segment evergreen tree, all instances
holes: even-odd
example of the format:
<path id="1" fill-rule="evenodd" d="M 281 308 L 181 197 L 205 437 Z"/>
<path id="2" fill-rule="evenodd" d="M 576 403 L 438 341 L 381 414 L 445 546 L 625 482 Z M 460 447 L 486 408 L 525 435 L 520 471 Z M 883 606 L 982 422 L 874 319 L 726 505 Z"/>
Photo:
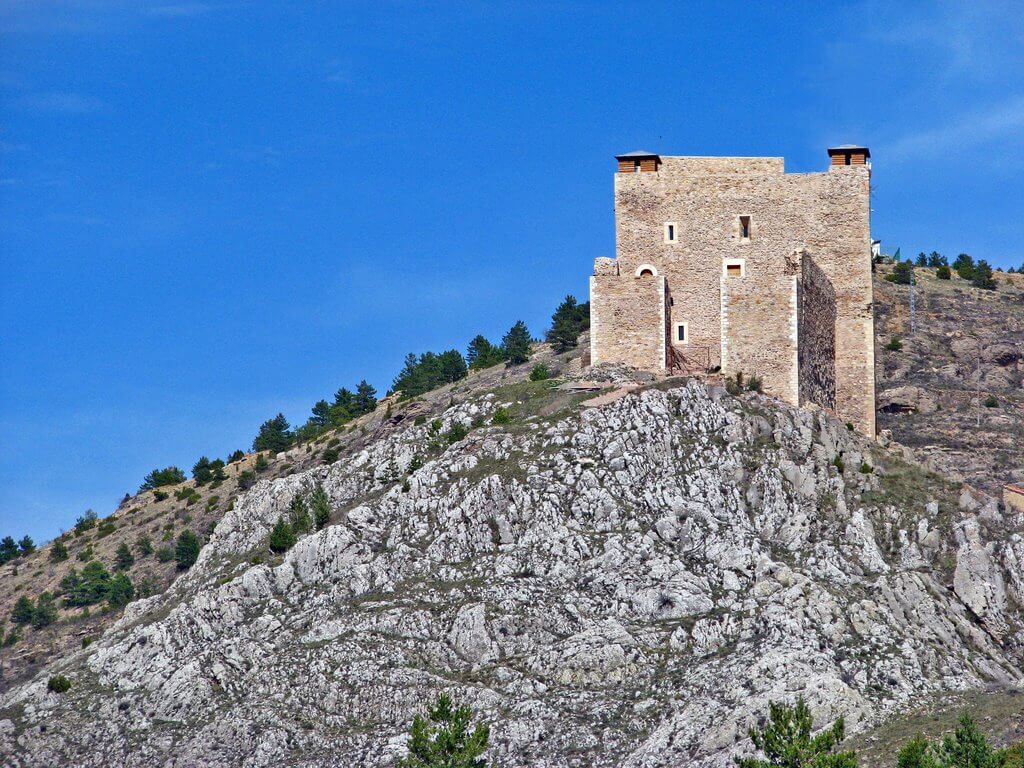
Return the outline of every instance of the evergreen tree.
<path id="1" fill-rule="evenodd" d="M 228 459 L 228 463 L 234 463 L 242 460 L 245 456 L 245 452 L 240 449 L 234 451 L 229 455 Z"/>
<path id="2" fill-rule="evenodd" d="M 470 343 L 467 350 L 466 359 L 470 370 L 480 370 L 497 365 L 504 362 L 504 355 L 499 346 L 494 345 L 482 335 L 477 335 Z"/>
<path id="3" fill-rule="evenodd" d="M 107 598 L 110 605 L 115 608 L 121 608 L 128 604 L 134 597 L 135 593 L 134 587 L 128 575 L 122 572 L 115 575 L 112 580 L 108 589 Z"/>
<path id="4" fill-rule="evenodd" d="M 74 528 L 77 535 L 93 528 L 96 524 L 98 517 L 96 513 L 91 509 L 87 509 L 76 521 Z"/>
<path id="5" fill-rule="evenodd" d="M 135 559 L 127 543 L 122 542 L 117 549 L 115 557 L 115 570 L 122 571 L 126 570 L 134 564 Z"/>
<path id="6" fill-rule="evenodd" d="M 896 768 L 940 768 L 928 740 L 919 734 L 905 744 L 900 750 L 897 755 Z"/>
<path id="7" fill-rule="evenodd" d="M 314 522 L 317 530 L 324 528 L 329 521 L 331 512 L 330 501 L 322 485 L 317 483 L 310 494 L 308 500 L 308 504 L 314 518 Z"/>
<path id="8" fill-rule="evenodd" d="M 438 357 L 438 362 L 440 371 L 441 383 L 450 383 L 461 380 L 467 376 L 468 372 L 468 368 L 465 360 L 462 355 L 458 350 L 453 349 L 441 353 Z"/>
<path id="9" fill-rule="evenodd" d="M 311 530 L 313 522 L 309 511 L 302 497 L 297 494 L 292 500 L 289 509 L 289 516 L 288 521 L 292 529 L 296 534 L 303 533 L 307 533 Z"/>
<path id="10" fill-rule="evenodd" d="M 216 487 L 226 480 L 227 477 L 224 471 L 225 463 L 222 459 L 215 459 L 210 464 L 210 468 L 212 472 L 212 482 L 211 487 Z"/>
<path id="11" fill-rule="evenodd" d="M 26 625 L 31 623 L 34 612 L 34 607 L 32 601 L 26 596 L 23 595 L 18 598 L 13 607 L 11 614 L 11 621 L 16 625 Z"/>
<path id="12" fill-rule="evenodd" d="M 589 302 L 582 304 L 578 304 L 576 298 L 568 294 L 553 314 L 551 327 L 546 334 L 546 339 L 552 346 L 555 352 L 559 354 L 577 346 L 579 335 L 589 327 Z"/>
<path id="13" fill-rule="evenodd" d="M 49 558 L 51 562 L 61 562 L 68 559 L 68 551 L 65 544 L 58 538 L 50 549 Z"/>
<path id="14" fill-rule="evenodd" d="M 171 466 L 164 469 L 154 469 L 144 478 L 144 482 L 140 487 L 140 491 L 151 490 L 164 486 L 177 484 L 186 481 L 185 473 L 179 468 L 175 466 Z"/>
<path id="15" fill-rule="evenodd" d="M 468 706 L 455 707 L 450 696 L 442 693 L 426 716 L 416 716 L 411 729 L 411 735 L 407 743 L 409 754 L 399 762 L 400 768 L 486 768 L 487 762 L 482 756 L 488 747 L 489 737 L 489 727 L 485 724 L 478 724 L 470 730 L 473 713 Z"/>
<path id="16" fill-rule="evenodd" d="M 528 361 L 531 353 L 530 348 L 531 337 L 524 321 L 518 320 L 502 338 L 502 350 L 509 365 L 518 365 Z"/>
<path id="17" fill-rule="evenodd" d="M 18 546 L 12 536 L 5 536 L 0 542 L 0 564 L 8 562 L 17 557 L 19 553 Z"/>
<path id="18" fill-rule="evenodd" d="M 951 271 L 949 265 L 940 265 L 936 270 L 936 277 L 941 280 L 951 280 Z"/>
<path id="19" fill-rule="evenodd" d="M 336 392 L 333 407 L 337 409 L 345 414 L 345 420 L 349 419 L 354 410 L 355 394 L 343 386 Z"/>
<path id="20" fill-rule="evenodd" d="M 358 383 L 354 400 L 355 411 L 359 416 L 374 411 L 377 404 L 376 389 L 363 379 Z"/>
<path id="21" fill-rule="evenodd" d="M 944 738 L 941 744 L 936 750 L 940 768 L 998 768 L 995 752 L 983 734 L 969 715 L 964 714 L 960 719 L 954 732 Z"/>
<path id="22" fill-rule="evenodd" d="M 291 445 L 294 437 L 287 419 L 280 412 L 277 416 L 264 422 L 260 427 L 257 435 L 253 442 L 253 450 L 258 452 L 267 451 L 274 454 L 287 450 Z"/>
<path id="23" fill-rule="evenodd" d="M 279 554 L 285 552 L 293 546 L 296 542 L 296 536 L 289 523 L 280 517 L 271 531 L 269 543 L 270 549 L 274 552 Z"/>
<path id="24" fill-rule="evenodd" d="M 31 621 L 33 628 L 40 629 L 55 622 L 57 618 L 57 609 L 53 594 L 47 591 L 42 593 L 36 600 L 36 604 L 33 610 Z"/>
<path id="25" fill-rule="evenodd" d="M 896 284 L 907 285 L 911 283 L 913 272 L 913 265 L 909 262 L 899 262 L 894 265 L 892 272 L 886 276 L 887 280 Z"/>
<path id="26" fill-rule="evenodd" d="M 736 758 L 738 768 L 856 768 L 858 762 L 855 753 L 851 751 L 836 752 L 844 737 L 844 722 L 842 717 L 816 735 L 812 735 L 813 719 L 806 703 L 801 696 L 793 707 L 782 703 L 770 703 L 769 722 L 760 730 L 751 728 L 749 734 L 756 749 L 764 755 L 766 759 L 750 758 Z"/>
<path id="27" fill-rule="evenodd" d="M 321 399 L 312 407 L 312 415 L 309 422 L 317 427 L 322 428 L 329 426 L 331 423 L 331 405 L 328 401 Z"/>
<path id="28" fill-rule="evenodd" d="M 993 270 L 986 260 L 979 260 L 972 271 L 971 281 L 973 286 L 979 288 L 986 290 L 996 290 L 997 284 L 993 274 Z"/>
<path id="29" fill-rule="evenodd" d="M 30 536 L 26 535 L 19 541 L 18 545 L 21 555 L 27 555 L 33 552 L 36 548 L 34 542 Z"/>
<path id="30" fill-rule="evenodd" d="M 185 530 L 178 536 L 175 552 L 175 558 L 178 570 L 186 570 L 192 566 L 197 560 L 201 547 L 198 537 L 190 530 Z"/>
<path id="31" fill-rule="evenodd" d="M 141 557 L 150 556 L 154 550 L 151 540 L 148 536 L 142 535 L 136 541 L 136 547 Z"/>
<path id="32" fill-rule="evenodd" d="M 948 267 L 948 262 L 947 258 L 936 251 L 934 251 L 929 255 L 928 262 L 928 266 L 934 268 L 942 267 L 944 266 Z"/>
<path id="33" fill-rule="evenodd" d="M 928 266 L 928 257 L 924 252 L 920 252 L 918 256 L 916 261 L 916 265 L 920 267 L 924 267 Z"/>
<path id="34" fill-rule="evenodd" d="M 73 568 L 62 580 L 61 587 L 64 597 L 64 604 L 69 607 L 86 606 L 99 602 L 107 596 L 111 578 L 109 573 L 101 562 L 94 560 L 85 565 L 80 573 Z"/>
<path id="35" fill-rule="evenodd" d="M 974 265 L 972 257 L 965 253 L 960 253 L 953 264 L 953 269 L 962 279 L 969 280 L 973 279 Z"/>
<path id="36" fill-rule="evenodd" d="M 210 460 L 205 456 L 201 456 L 194 465 L 192 469 L 192 476 L 196 482 L 196 486 L 200 486 L 211 481 L 213 477 L 213 472 Z"/>

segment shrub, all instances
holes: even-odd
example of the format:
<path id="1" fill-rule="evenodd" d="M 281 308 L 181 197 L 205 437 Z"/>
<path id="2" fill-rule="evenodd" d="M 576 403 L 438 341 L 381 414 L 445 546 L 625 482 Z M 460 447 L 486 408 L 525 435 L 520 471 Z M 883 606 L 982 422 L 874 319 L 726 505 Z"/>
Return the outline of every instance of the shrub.
<path id="1" fill-rule="evenodd" d="M 135 559 L 127 542 L 122 542 L 117 549 L 115 557 L 115 570 L 122 571 L 126 570 L 134 564 Z"/>
<path id="2" fill-rule="evenodd" d="M 969 715 L 964 714 L 960 719 L 953 733 L 943 738 L 941 742 L 931 743 L 921 735 L 914 737 L 899 750 L 896 763 L 899 768 L 998 768 L 1003 760 L 1003 755 L 997 754 Z"/>
<path id="3" fill-rule="evenodd" d="M 766 759 L 744 757 L 736 759 L 737 768 L 773 768 L 780 766 L 795 768 L 856 768 L 859 762 L 854 751 L 838 751 L 846 732 L 842 716 L 830 726 L 813 735 L 813 719 L 804 700 L 801 696 L 794 706 L 773 702 L 769 706 L 769 721 L 761 728 L 751 728 L 748 732 L 756 750 L 764 754 Z"/>
<path id="4" fill-rule="evenodd" d="M 157 560 L 162 563 L 171 561 L 171 560 L 175 559 L 175 550 L 169 546 L 162 546 L 156 552 Z"/>
<path id="5" fill-rule="evenodd" d="M 886 275 L 886 280 L 900 285 L 910 285 L 913 275 L 913 265 L 909 262 L 897 262 L 894 266 L 890 274 Z"/>
<path id="6" fill-rule="evenodd" d="M 77 519 L 74 527 L 74 531 L 79 534 L 92 529 L 96 524 L 98 517 L 96 513 L 93 510 L 89 509 Z"/>
<path id="7" fill-rule="evenodd" d="M 260 473 L 267 470 L 269 466 L 267 456 L 261 453 L 257 455 L 256 460 L 254 464 L 254 469 L 256 473 Z"/>
<path id="8" fill-rule="evenodd" d="M 111 579 L 110 574 L 102 563 L 94 560 L 86 564 L 80 573 L 73 568 L 62 580 L 61 585 L 65 606 L 71 607 L 92 605 L 104 599 L 107 595 Z"/>
<path id="9" fill-rule="evenodd" d="M 315 526 L 317 530 L 324 528 L 328 523 L 330 519 L 331 510 L 329 498 L 321 484 L 317 482 L 307 499 L 307 504 L 313 516 Z"/>
<path id="10" fill-rule="evenodd" d="M 426 414 L 420 414 L 415 417 L 414 422 L 414 426 L 418 426 L 423 425 L 426 421 Z"/>
<path id="11" fill-rule="evenodd" d="M 985 290 L 995 290 L 997 286 L 997 282 L 994 278 L 992 269 L 986 260 L 979 260 L 975 266 L 971 278 L 972 286 Z"/>
<path id="12" fill-rule="evenodd" d="M 219 495 L 212 495 L 207 499 L 206 506 L 206 510 L 209 511 L 216 507 L 220 500 Z"/>
<path id="13" fill-rule="evenodd" d="M 974 270 L 975 266 L 972 257 L 965 253 L 960 253 L 952 265 L 960 278 L 966 280 L 972 280 L 974 275 Z"/>
<path id="14" fill-rule="evenodd" d="M 312 528 L 314 522 L 310 513 L 302 497 L 297 495 L 292 500 L 289 509 L 289 523 L 296 534 L 309 532 Z"/>
<path id="15" fill-rule="evenodd" d="M 339 457 L 339 451 L 335 448 L 327 448 L 321 453 L 321 457 L 325 463 L 330 464 L 336 462 Z"/>
<path id="16" fill-rule="evenodd" d="M 9 536 L 5 536 L 0 543 L 0 564 L 6 563 L 17 557 L 19 553 L 18 546 L 13 537 Z"/>
<path id="17" fill-rule="evenodd" d="M 178 570 L 186 570 L 192 566 L 197 560 L 201 546 L 199 539 L 191 530 L 185 530 L 179 535 L 175 551 L 175 558 Z"/>
<path id="18" fill-rule="evenodd" d="M 762 379 L 756 375 L 751 374 L 746 386 L 748 391 L 761 392 L 763 387 Z"/>
<path id="19" fill-rule="evenodd" d="M 936 277 L 941 280 L 951 280 L 951 271 L 950 266 L 944 265 L 940 266 L 936 269 Z"/>
<path id="20" fill-rule="evenodd" d="M 886 344 L 885 348 L 890 351 L 901 351 L 903 348 L 902 342 L 898 336 L 893 336 L 890 341 Z"/>
<path id="21" fill-rule="evenodd" d="M 453 423 L 449 430 L 445 433 L 444 437 L 448 444 L 451 445 L 463 439 L 467 436 L 469 431 L 466 427 L 459 423 Z"/>
<path id="22" fill-rule="evenodd" d="M 50 562 L 60 562 L 65 561 L 69 558 L 67 547 L 59 538 L 52 546 L 49 555 Z"/>
<path id="23" fill-rule="evenodd" d="M 227 459 L 228 463 L 234 463 L 240 461 L 245 458 L 245 452 L 240 449 L 234 451 L 229 455 Z"/>
<path id="24" fill-rule="evenodd" d="M 106 537 L 111 534 L 116 530 L 117 526 L 113 520 L 107 519 L 100 523 L 97 529 L 97 539 Z"/>
<path id="25" fill-rule="evenodd" d="M 23 595 L 18 598 L 13 607 L 11 614 L 10 619 L 13 624 L 21 626 L 31 623 L 34 611 L 34 607 L 31 599 Z"/>
<path id="26" fill-rule="evenodd" d="M 240 489 L 245 490 L 249 489 L 255 485 L 256 480 L 255 473 L 251 470 L 243 470 L 238 477 L 238 485 Z"/>
<path id="27" fill-rule="evenodd" d="M 31 621 L 33 628 L 40 629 L 53 623 L 57 620 L 57 609 L 53 594 L 47 591 L 42 593 L 37 599 L 33 612 Z"/>
<path id="28" fill-rule="evenodd" d="M 75 558 L 82 562 L 87 562 L 93 559 L 94 553 L 92 545 L 90 544 L 79 551 Z"/>
<path id="29" fill-rule="evenodd" d="M 845 470 L 845 464 L 841 457 L 838 456 L 834 458 L 833 463 L 839 474 L 843 474 Z"/>
<path id="30" fill-rule="evenodd" d="M 159 490 L 154 490 L 153 493 L 154 499 L 157 503 L 165 500 L 169 497 L 169 493 Z"/>
<path id="31" fill-rule="evenodd" d="M 148 536 L 142 535 L 136 541 L 136 548 L 140 555 L 144 557 L 152 554 L 154 550 L 151 540 Z"/>
<path id="32" fill-rule="evenodd" d="M 134 587 L 128 575 L 122 572 L 115 575 L 110 584 L 107 595 L 108 603 L 114 608 L 121 608 L 128 604 L 135 596 L 135 592 Z"/>
<path id="33" fill-rule="evenodd" d="M 551 377 L 550 371 L 546 365 L 542 364 L 537 364 L 531 371 L 529 378 L 530 380 L 535 382 L 547 380 Z"/>
<path id="34" fill-rule="evenodd" d="M 279 518 L 271 532 L 269 542 L 269 546 L 272 551 L 279 554 L 285 552 L 293 546 L 296 542 L 296 536 L 292 528 L 283 518 Z"/>
<path id="35" fill-rule="evenodd" d="M 485 724 L 477 724 L 471 730 L 473 714 L 468 706 L 455 706 L 450 696 L 441 694 L 425 716 L 416 716 L 411 727 L 411 734 L 407 744 L 409 754 L 398 763 L 401 768 L 485 768 L 486 764 L 481 756 L 487 750 L 489 739 L 489 727 Z"/>
<path id="36" fill-rule="evenodd" d="M 524 322 L 519 319 L 509 330 L 502 339 L 502 349 L 508 365 L 518 365 L 528 361 L 531 353 L 530 347 L 531 339 L 530 334 Z"/>
<path id="37" fill-rule="evenodd" d="M 36 548 L 33 539 L 26 534 L 18 543 L 20 555 L 24 556 L 33 552 Z"/>
<path id="38" fill-rule="evenodd" d="M 177 484 L 186 481 L 185 473 L 179 468 L 175 466 L 171 466 L 163 469 L 154 469 L 145 477 L 143 483 L 140 487 L 140 491 L 152 490 L 164 486 Z"/>
<path id="39" fill-rule="evenodd" d="M 998 406 L 998 401 L 995 396 L 989 395 L 984 402 L 984 406 L 988 408 L 994 408 Z"/>
<path id="40" fill-rule="evenodd" d="M 727 392 L 732 395 L 738 395 L 744 390 L 744 375 L 741 370 L 732 377 L 726 377 L 724 382 Z"/>
<path id="41" fill-rule="evenodd" d="M 49 691 L 58 694 L 67 692 L 72 686 L 70 679 L 62 675 L 57 675 L 49 677 L 47 685 Z"/>
<path id="42" fill-rule="evenodd" d="M 578 346 L 578 336 L 590 326 L 590 307 L 589 302 L 580 305 L 573 296 L 568 294 L 552 315 L 552 326 L 546 333 L 545 338 L 551 345 L 556 354 L 560 354 Z"/>
<path id="43" fill-rule="evenodd" d="M 506 425 L 512 423 L 512 417 L 509 411 L 503 407 L 497 407 L 492 418 L 492 423 L 496 425 Z"/>
<path id="44" fill-rule="evenodd" d="M 860 472 L 863 474 L 869 474 L 873 473 L 873 468 L 869 463 L 863 462 L 860 467 Z"/>

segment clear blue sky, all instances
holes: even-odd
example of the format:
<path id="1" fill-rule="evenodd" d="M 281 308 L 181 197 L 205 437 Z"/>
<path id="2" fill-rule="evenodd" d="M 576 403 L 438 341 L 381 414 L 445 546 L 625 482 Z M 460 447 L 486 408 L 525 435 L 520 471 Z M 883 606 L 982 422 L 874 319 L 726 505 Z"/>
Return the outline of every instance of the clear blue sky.
<path id="1" fill-rule="evenodd" d="M 1017 4 L 808 3 L 777 13 L 766 3 L 552 3 L 478 4 L 230 2 L 165 4 L 148 2 L 5 0 L 0 10 L 0 533 L 49 538 L 90 506 L 103 516 L 152 469 L 248 446 L 259 422 L 282 410 L 293 423 L 304 420 L 312 402 L 364 377 L 385 391 L 407 352 L 464 346 L 479 331 L 496 340 L 519 317 L 539 334 L 557 301 L 568 292 L 583 296 L 594 257 L 613 253 L 612 155 L 640 147 L 668 154 L 782 155 L 793 172 L 825 169 L 827 145 L 854 141 L 872 147 L 875 173 L 874 230 L 888 248 L 969 253 L 1005 267 L 1024 263 L 1019 223 L 1024 195 L 1024 23 Z"/>

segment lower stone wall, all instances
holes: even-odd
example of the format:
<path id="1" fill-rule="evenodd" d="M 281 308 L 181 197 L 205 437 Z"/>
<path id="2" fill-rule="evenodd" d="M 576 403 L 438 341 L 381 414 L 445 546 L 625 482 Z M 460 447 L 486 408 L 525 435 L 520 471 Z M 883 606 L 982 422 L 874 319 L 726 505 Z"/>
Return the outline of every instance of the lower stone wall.
<path id="1" fill-rule="evenodd" d="M 623 363 L 643 370 L 658 371 L 665 369 L 667 328 L 666 309 L 667 295 L 664 277 L 598 274 L 591 277 L 590 291 L 591 311 L 591 365 L 608 362 Z"/>
<path id="2" fill-rule="evenodd" d="M 800 403 L 812 402 L 822 407 L 834 410 L 836 406 L 836 298 L 835 291 L 827 276 L 809 253 L 803 253 L 801 265 L 801 276 L 798 287 L 798 336 Z"/>

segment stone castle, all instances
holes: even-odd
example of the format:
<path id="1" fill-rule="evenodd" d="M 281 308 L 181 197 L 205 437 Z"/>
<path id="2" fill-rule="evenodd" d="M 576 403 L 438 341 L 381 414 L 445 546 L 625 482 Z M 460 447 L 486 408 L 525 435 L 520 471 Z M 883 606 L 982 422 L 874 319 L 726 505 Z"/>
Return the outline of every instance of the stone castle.
<path id="1" fill-rule="evenodd" d="M 616 362 L 656 372 L 745 374 L 760 377 L 765 391 L 795 405 L 814 402 L 870 436 L 875 430 L 873 323 L 870 218 L 870 156 L 868 148 L 846 145 L 829 149 L 830 164 L 826 173 L 785 173 L 783 158 L 690 157 L 634 152 L 616 157 L 615 195 L 616 258 L 597 258 L 591 280 L 591 364 Z"/>

